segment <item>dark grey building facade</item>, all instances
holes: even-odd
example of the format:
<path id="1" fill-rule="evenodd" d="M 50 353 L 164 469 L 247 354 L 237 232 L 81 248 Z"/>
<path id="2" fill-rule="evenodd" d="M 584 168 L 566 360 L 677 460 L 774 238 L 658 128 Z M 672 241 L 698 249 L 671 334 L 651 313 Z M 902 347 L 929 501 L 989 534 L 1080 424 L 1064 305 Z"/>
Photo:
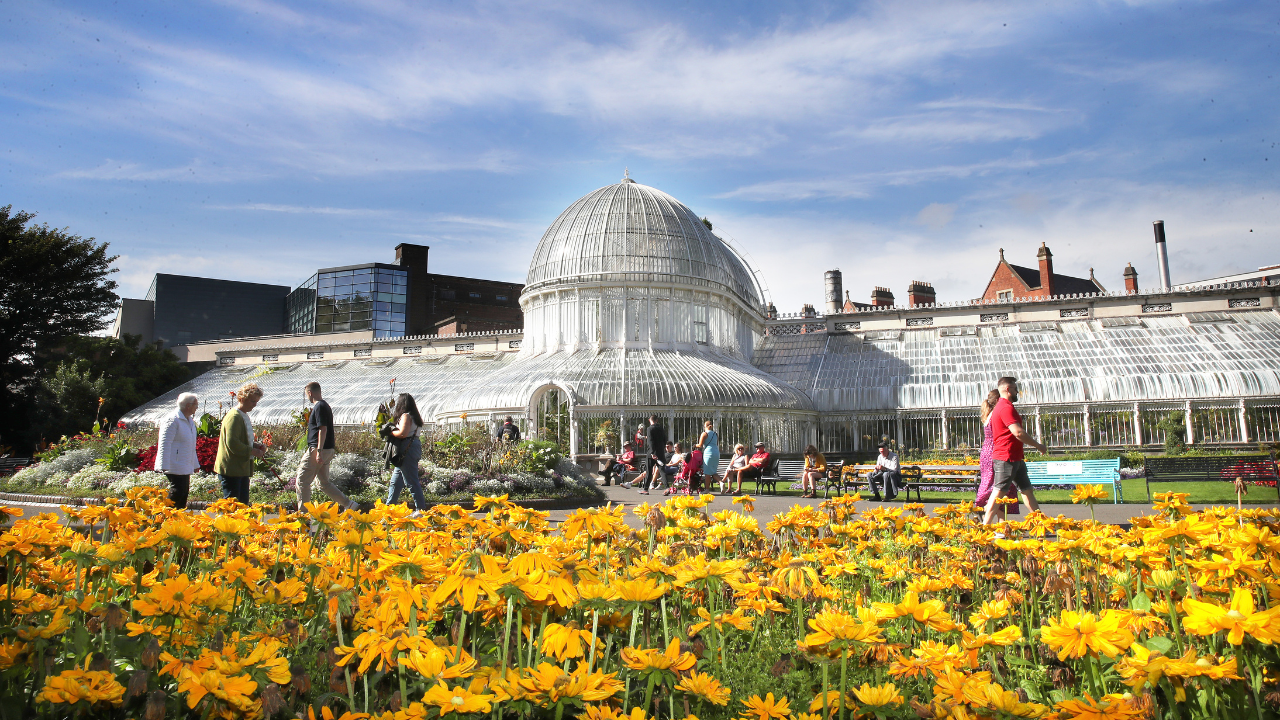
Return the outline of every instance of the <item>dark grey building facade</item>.
<path id="1" fill-rule="evenodd" d="M 188 344 L 201 341 L 281 334 L 286 328 L 285 299 L 291 288 L 285 286 L 165 274 L 156 274 L 144 301 L 126 300 L 122 305 L 116 320 L 116 336 L 149 325 L 151 332 L 144 342 L 161 342 L 163 347 Z M 136 315 L 151 315 L 150 324 Z"/>

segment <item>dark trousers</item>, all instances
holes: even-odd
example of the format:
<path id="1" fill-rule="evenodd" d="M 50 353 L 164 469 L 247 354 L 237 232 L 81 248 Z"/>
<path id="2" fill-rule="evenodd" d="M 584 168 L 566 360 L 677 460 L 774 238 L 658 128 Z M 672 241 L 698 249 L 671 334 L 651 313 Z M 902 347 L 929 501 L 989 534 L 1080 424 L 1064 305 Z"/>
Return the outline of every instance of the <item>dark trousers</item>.
<path id="1" fill-rule="evenodd" d="M 667 458 L 664 452 L 658 454 L 660 459 L 655 459 L 653 455 L 646 456 L 643 481 L 645 485 L 642 487 L 647 487 L 651 481 L 655 467 L 660 467 L 665 466 Z M 661 479 L 661 473 L 659 473 L 659 479 Z"/>
<path id="2" fill-rule="evenodd" d="M 249 494 L 250 479 L 248 476 L 238 477 L 219 474 L 224 499 L 229 498 L 234 498 L 245 505 L 250 505 Z"/>
<path id="3" fill-rule="evenodd" d="M 614 461 L 610 463 L 608 467 L 602 472 L 602 477 L 604 481 L 604 485 L 610 485 L 615 476 L 620 482 L 623 475 L 627 470 L 627 466 L 622 463 Z"/>
<path id="4" fill-rule="evenodd" d="M 176 508 L 185 509 L 187 505 L 189 493 L 190 475 L 178 475 L 165 473 L 171 485 L 168 497 L 174 504 Z"/>
<path id="5" fill-rule="evenodd" d="M 880 469 L 872 472 L 868 475 L 869 486 L 877 500 L 881 498 L 881 488 L 883 488 L 884 498 L 890 500 L 895 499 L 901 480 L 901 471 L 892 471 Z"/>

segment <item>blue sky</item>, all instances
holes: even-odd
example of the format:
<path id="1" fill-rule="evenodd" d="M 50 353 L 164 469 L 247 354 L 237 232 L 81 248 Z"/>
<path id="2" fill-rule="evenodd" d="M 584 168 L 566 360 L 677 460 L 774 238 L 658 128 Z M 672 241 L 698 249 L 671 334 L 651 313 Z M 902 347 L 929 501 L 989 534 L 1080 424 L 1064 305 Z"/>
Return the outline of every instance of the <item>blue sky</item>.
<path id="1" fill-rule="evenodd" d="M 541 233 L 572 200 L 621 177 L 623 168 L 707 216 L 750 255 L 783 312 L 821 301 L 822 271 L 838 266 L 854 299 L 866 301 L 873 285 L 889 286 L 903 300 L 909 280 L 930 280 L 946 302 L 980 295 L 1002 246 L 1011 262 L 1033 266 L 1040 241 L 1050 244 L 1059 273 L 1086 275 L 1092 266 L 1107 289 L 1121 288 L 1124 264 L 1132 261 L 1144 286 L 1156 283 L 1151 221 L 1165 219 L 1175 283 L 1280 264 L 1280 6 L 1273 3 L 1113 2 L 684 3 L 417 3 L 382 0 L 297 3 L 227 0 L 177 3 L 0 2 L 0 204 L 38 213 L 40 220 L 112 243 L 124 296 L 141 297 L 155 271 L 294 284 L 318 267 L 391 259 L 397 242 L 428 243 L 434 272 L 521 281 Z"/>

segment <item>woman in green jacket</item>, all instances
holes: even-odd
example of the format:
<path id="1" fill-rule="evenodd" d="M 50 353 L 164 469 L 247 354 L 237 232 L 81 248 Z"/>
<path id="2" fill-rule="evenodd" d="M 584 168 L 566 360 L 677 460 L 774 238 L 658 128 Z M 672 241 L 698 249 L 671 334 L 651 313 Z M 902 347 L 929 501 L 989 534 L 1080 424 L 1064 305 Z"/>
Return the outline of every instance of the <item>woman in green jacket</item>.
<path id="1" fill-rule="evenodd" d="M 265 455 L 266 446 L 255 441 L 253 428 L 247 412 L 254 410 L 264 393 L 255 383 L 247 383 L 236 391 L 237 408 L 224 416 L 221 424 L 219 445 L 214 470 L 219 476 L 224 498 L 235 498 L 245 505 L 249 505 L 249 480 L 252 473 L 252 459 Z"/>

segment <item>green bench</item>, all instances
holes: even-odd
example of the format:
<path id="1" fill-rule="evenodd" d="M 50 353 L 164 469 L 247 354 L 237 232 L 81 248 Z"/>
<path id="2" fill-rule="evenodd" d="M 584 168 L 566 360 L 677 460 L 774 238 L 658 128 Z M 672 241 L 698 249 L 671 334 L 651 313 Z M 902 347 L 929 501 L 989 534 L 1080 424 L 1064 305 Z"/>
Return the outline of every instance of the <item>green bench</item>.
<path id="1" fill-rule="evenodd" d="M 1045 461 L 1027 463 L 1028 476 L 1032 486 L 1067 485 L 1085 485 L 1094 484 L 1111 486 L 1113 496 L 1113 503 L 1120 503 L 1123 497 L 1120 479 L 1120 459 L 1107 460 Z"/>

